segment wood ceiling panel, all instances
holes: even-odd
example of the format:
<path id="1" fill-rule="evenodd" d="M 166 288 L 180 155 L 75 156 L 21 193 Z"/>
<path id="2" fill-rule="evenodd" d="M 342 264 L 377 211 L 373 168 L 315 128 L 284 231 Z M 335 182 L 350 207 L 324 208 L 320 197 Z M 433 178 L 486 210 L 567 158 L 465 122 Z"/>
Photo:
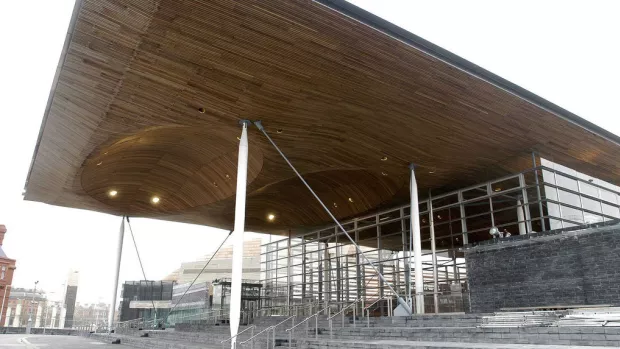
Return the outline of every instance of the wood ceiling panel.
<path id="1" fill-rule="evenodd" d="M 556 161 L 617 184 L 620 173 L 617 144 L 398 40 L 311 1 L 232 1 L 120 0 L 108 2 L 85 0 L 79 9 L 50 104 L 27 185 L 26 199 L 59 205 L 231 228 L 233 219 L 237 142 L 240 119 L 260 120 L 289 157 L 341 219 L 407 199 L 408 162 L 417 163 L 420 188 L 438 190 L 457 187 L 505 174 L 535 149 L 551 156 Z M 248 230 L 280 232 L 323 224 L 330 220 L 275 151 L 252 126 L 250 130 L 250 173 L 248 187 Z M 275 223 L 266 221 L 268 211 L 279 216 Z M 148 200 L 157 194 L 162 200 L 155 206 Z M 113 187 L 120 193 L 115 199 L 108 196 Z"/>

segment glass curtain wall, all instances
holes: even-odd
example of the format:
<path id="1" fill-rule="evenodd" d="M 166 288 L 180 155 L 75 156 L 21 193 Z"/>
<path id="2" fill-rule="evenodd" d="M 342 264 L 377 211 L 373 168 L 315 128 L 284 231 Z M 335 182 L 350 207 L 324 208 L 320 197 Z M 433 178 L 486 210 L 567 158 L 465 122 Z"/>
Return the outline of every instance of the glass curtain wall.
<path id="1" fill-rule="evenodd" d="M 422 249 L 422 262 L 425 298 L 425 312 L 463 312 L 469 309 L 466 265 L 461 248 L 467 244 L 474 244 L 491 239 L 564 228 L 587 223 L 605 222 L 620 218 L 620 195 L 618 187 L 590 179 L 541 158 L 541 165 L 517 174 L 436 196 L 431 195 L 419 203 Z M 336 225 L 290 239 L 286 239 L 263 245 L 261 261 L 261 279 L 264 286 L 260 304 L 264 308 L 291 307 L 310 304 L 313 310 L 329 305 L 337 309 L 360 298 L 366 306 L 375 303 L 369 310 L 376 315 L 387 314 L 387 299 L 394 296 L 371 267 L 358 253 L 345 234 Z M 410 254 L 410 206 L 404 205 L 372 215 L 357 218 L 343 223 L 345 229 L 398 293 L 406 298 L 410 288 L 415 289 L 413 284 L 414 264 Z M 496 228 L 498 234 L 490 235 L 491 228 Z"/>

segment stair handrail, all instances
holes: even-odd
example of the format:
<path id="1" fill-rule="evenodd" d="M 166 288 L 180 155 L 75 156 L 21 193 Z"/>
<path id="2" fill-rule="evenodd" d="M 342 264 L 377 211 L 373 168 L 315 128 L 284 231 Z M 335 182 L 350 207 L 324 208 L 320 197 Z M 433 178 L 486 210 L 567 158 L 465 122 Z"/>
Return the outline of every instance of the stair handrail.
<path id="1" fill-rule="evenodd" d="M 242 331 L 237 333 L 236 335 L 232 336 L 231 337 L 220 342 L 224 348 L 223 344 L 226 342 L 230 341 L 235 338 L 242 334 L 243 333 L 251 329 L 252 329 L 252 333 L 251 337 L 253 337 L 253 329 L 257 327 L 255 325 L 251 325 Z"/>
<path id="2" fill-rule="evenodd" d="M 356 304 L 364 299 L 364 297 L 360 297 L 360 298 L 354 301 L 345 307 L 344 307 L 336 313 L 326 319 L 330 320 L 336 316 L 342 313 L 347 309 Z"/>
<path id="3" fill-rule="evenodd" d="M 254 339 L 254 338 L 265 332 L 272 330 L 274 331 L 274 339 L 273 339 L 275 342 L 275 328 L 279 326 L 285 322 L 290 320 L 296 317 L 297 316 L 291 316 L 275 325 L 270 326 L 261 331 L 248 339 L 240 343 L 240 344 L 245 345 L 247 342 L 255 340 Z"/>
<path id="4" fill-rule="evenodd" d="M 363 310 L 367 310 L 371 307 L 373 306 L 380 301 L 389 296 L 387 296 L 383 295 L 385 296 L 380 297 L 377 299 L 372 303 L 365 307 L 364 308 Z"/>
<path id="5" fill-rule="evenodd" d="M 288 332 L 294 329 L 300 325 L 307 322 L 309 320 L 314 317 L 316 317 L 321 313 L 330 308 L 330 306 L 328 306 L 311 315 L 307 317 L 303 320 L 298 323 L 292 327 L 285 330 Z"/>

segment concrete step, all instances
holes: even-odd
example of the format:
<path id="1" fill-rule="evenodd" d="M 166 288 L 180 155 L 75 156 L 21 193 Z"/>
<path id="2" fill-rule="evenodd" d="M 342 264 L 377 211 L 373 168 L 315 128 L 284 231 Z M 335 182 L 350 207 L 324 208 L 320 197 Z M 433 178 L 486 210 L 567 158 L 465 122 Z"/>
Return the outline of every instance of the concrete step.
<path id="1" fill-rule="evenodd" d="M 333 333 L 333 339 L 344 340 L 394 340 L 448 342 L 458 342 L 508 344 L 518 343 L 525 344 L 550 344 L 619 347 L 620 343 L 620 328 L 616 327 L 541 327 L 519 328 L 486 328 L 472 327 L 452 328 L 440 327 L 434 328 L 422 327 L 418 328 L 404 327 L 373 327 L 369 328 L 334 328 Z M 319 335 L 319 339 L 330 339 L 330 331 L 324 331 Z"/>
<path id="2" fill-rule="evenodd" d="M 308 339 L 301 339 L 298 344 L 298 348 L 309 349 L 349 348 L 356 349 L 381 349 L 385 348 L 410 349 L 454 349 L 458 348 L 469 349 L 608 349 L 608 346 L 581 346 L 554 344 L 541 345 L 525 344 L 478 343 L 431 342 L 427 341 L 422 341 L 412 342 L 401 340 L 384 340 L 362 341 L 332 340 L 318 339 L 320 340 Z"/>

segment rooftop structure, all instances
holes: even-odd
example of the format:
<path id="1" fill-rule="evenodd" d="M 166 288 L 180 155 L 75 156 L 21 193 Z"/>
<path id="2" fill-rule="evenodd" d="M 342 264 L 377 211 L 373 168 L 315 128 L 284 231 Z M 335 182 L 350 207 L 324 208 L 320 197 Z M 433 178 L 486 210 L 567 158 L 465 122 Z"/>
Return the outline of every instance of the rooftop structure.
<path id="1" fill-rule="evenodd" d="M 508 235 L 534 236 L 539 232 L 593 223 L 613 224 L 620 214 L 620 137 L 609 132 L 461 58 L 341 0 L 240 2 L 236 1 L 201 2 L 125 1 L 121 3 L 83 0 L 76 6 L 26 183 L 25 199 L 125 216 L 138 216 L 233 229 L 232 244 L 229 308 L 231 337 L 236 336 L 242 309 L 243 231 L 257 231 L 289 237 L 265 246 L 261 259 L 261 284 L 254 288 L 248 308 L 258 303 L 270 306 L 271 315 L 289 315 L 298 302 L 295 312 L 330 308 L 343 316 L 346 309 L 364 310 L 364 302 L 381 305 L 383 315 L 472 311 L 469 293 L 486 292 L 489 279 L 470 284 L 470 268 L 502 260 L 493 251 L 468 262 L 465 249 L 492 238 L 499 246 Z M 519 280 L 510 279 L 510 270 L 496 272 L 504 289 L 529 278 L 542 279 L 534 266 Z M 620 299 L 620 286 L 609 270 L 602 270 L 598 277 L 611 280 L 603 299 Z M 531 251 L 548 274 L 557 256 Z M 124 231 L 125 217 L 119 231 L 116 271 L 117 283 Z M 502 299 L 482 305 L 479 293 L 473 309 L 492 311 Z M 586 240 L 596 247 L 605 240 Z M 484 275 L 485 269 L 477 268 L 472 275 Z M 551 299 L 560 299 L 562 292 L 553 292 Z M 528 240 L 517 248 L 532 248 Z M 605 248 L 610 261 L 618 258 Z"/>
<path id="2" fill-rule="evenodd" d="M 77 3 L 50 97 L 26 185 L 25 199 L 76 208 L 232 228 L 235 194 L 238 124 L 241 119 L 260 120 L 339 220 L 408 200 L 409 162 L 417 165 L 420 192 L 454 189 L 516 172 L 529 162 L 532 150 L 574 169 L 617 184 L 620 173 L 620 138 L 485 70 L 343 1 L 275 1 L 255 3 L 230 3 L 127 1 L 124 5 L 85 0 Z M 283 234 L 329 223 L 330 219 L 262 136 L 250 130 L 246 230 Z"/>

